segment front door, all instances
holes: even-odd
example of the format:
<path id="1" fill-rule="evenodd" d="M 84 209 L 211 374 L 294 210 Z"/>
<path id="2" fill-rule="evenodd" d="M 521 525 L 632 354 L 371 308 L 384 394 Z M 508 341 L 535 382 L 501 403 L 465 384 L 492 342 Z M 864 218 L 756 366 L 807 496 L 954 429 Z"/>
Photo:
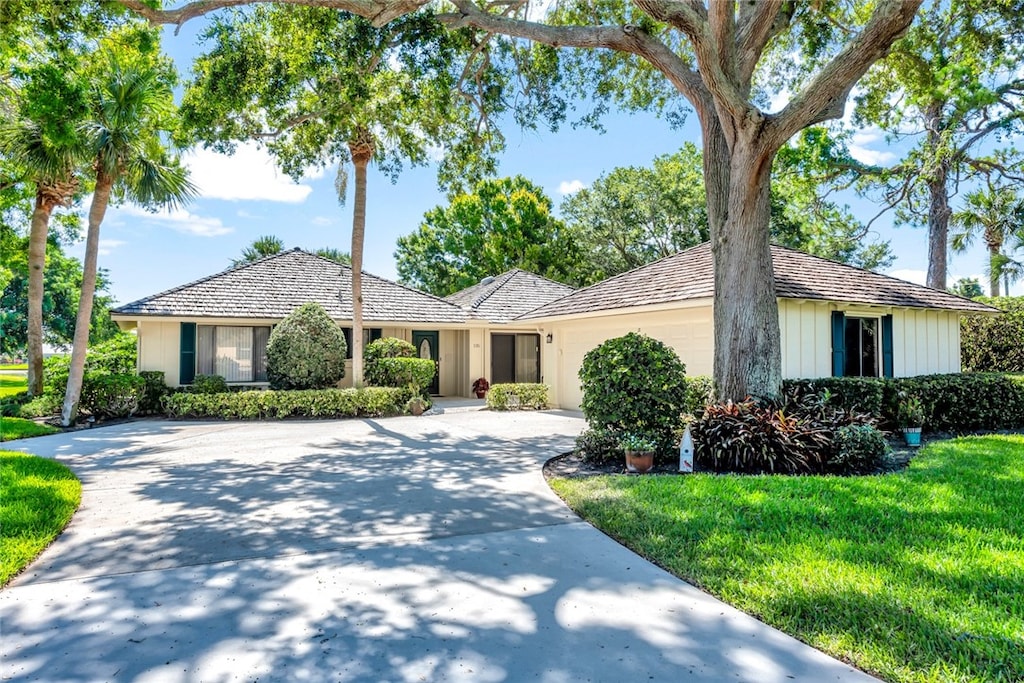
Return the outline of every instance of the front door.
<path id="1" fill-rule="evenodd" d="M 433 380 L 427 389 L 431 395 L 435 395 L 439 394 L 439 331 L 418 331 L 414 330 L 412 333 L 412 343 L 416 348 L 418 357 L 423 358 L 428 358 L 434 361 L 435 365 L 435 372 Z"/>

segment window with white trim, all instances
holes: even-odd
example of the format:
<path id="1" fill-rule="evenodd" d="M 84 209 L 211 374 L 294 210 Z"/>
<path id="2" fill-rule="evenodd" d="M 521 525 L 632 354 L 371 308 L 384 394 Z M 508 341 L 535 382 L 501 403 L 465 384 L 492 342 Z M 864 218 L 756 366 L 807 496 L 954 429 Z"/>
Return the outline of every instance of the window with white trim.
<path id="1" fill-rule="evenodd" d="M 220 375 L 228 382 L 267 382 L 266 363 L 266 348 L 270 333 L 270 326 L 245 326 L 197 325 L 196 374 Z"/>

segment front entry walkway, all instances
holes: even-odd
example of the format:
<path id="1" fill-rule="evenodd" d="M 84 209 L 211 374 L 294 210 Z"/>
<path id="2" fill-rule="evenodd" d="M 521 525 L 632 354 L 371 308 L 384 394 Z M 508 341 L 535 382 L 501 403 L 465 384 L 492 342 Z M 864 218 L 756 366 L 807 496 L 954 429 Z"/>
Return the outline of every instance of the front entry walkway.
<path id="1" fill-rule="evenodd" d="M 4 680 L 82 681 L 605 681 L 650 680 L 812 681 L 872 679 L 724 605 L 637 557 L 576 518 L 547 488 L 539 468 L 549 456 L 569 449 L 582 421 L 559 412 L 500 414 L 456 411 L 418 418 L 264 423 L 194 423 L 146 421 L 4 444 L 62 460 L 83 479 L 83 504 L 68 529 L 26 572 L 0 594 L 0 677 Z"/>

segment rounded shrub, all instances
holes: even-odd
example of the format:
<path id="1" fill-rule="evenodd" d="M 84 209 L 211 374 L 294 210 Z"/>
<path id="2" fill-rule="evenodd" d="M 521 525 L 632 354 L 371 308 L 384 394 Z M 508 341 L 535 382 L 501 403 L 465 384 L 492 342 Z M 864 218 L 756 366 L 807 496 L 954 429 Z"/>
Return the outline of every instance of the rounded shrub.
<path id="1" fill-rule="evenodd" d="M 839 428 L 835 433 L 834 439 L 835 451 L 827 463 L 827 470 L 841 474 L 867 474 L 875 472 L 882 468 L 885 458 L 889 451 L 889 446 L 883 434 L 872 425 L 848 425 Z"/>
<path id="2" fill-rule="evenodd" d="M 674 435 L 687 402 L 687 389 L 684 365 L 672 349 L 659 340 L 637 333 L 607 340 L 586 354 L 579 373 L 584 393 L 581 407 L 588 422 L 594 429 L 618 432 L 630 431 L 652 437 L 659 445 L 659 450 L 672 449 Z"/>
<path id="3" fill-rule="evenodd" d="M 322 306 L 314 302 L 309 302 L 295 309 L 272 331 L 267 344 L 267 376 L 271 387 L 277 389 L 315 389 L 331 387 L 344 377 L 347 346 L 343 331 L 329 316 Z"/>

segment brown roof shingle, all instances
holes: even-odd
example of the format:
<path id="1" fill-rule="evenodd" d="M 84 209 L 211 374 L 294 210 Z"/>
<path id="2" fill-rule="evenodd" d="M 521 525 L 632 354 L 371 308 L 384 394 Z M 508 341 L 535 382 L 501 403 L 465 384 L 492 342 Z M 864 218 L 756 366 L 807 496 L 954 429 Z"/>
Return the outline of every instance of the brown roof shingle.
<path id="1" fill-rule="evenodd" d="M 477 284 L 445 297 L 445 300 L 461 307 L 475 317 L 492 322 L 508 322 L 535 308 L 559 299 L 575 291 L 572 287 L 520 269 L 513 269 L 494 277 L 485 279 Z"/>
<path id="2" fill-rule="evenodd" d="M 236 267 L 114 309 L 111 313 L 119 315 L 246 318 L 283 318 L 303 303 L 314 301 L 322 305 L 334 320 L 352 320 L 351 277 L 352 269 L 348 266 L 296 249 Z M 459 323 L 467 319 L 466 312 L 444 300 L 368 273 L 363 271 L 363 318 L 372 321 Z"/>
<path id="3" fill-rule="evenodd" d="M 945 309 L 988 313 L 997 312 L 993 308 L 958 296 L 866 270 L 835 262 L 788 248 L 773 245 L 771 249 L 778 298 L 826 300 L 882 306 Z M 704 243 L 580 290 L 525 314 L 522 319 L 555 317 L 712 297 L 714 292 L 714 273 L 710 243 Z"/>

